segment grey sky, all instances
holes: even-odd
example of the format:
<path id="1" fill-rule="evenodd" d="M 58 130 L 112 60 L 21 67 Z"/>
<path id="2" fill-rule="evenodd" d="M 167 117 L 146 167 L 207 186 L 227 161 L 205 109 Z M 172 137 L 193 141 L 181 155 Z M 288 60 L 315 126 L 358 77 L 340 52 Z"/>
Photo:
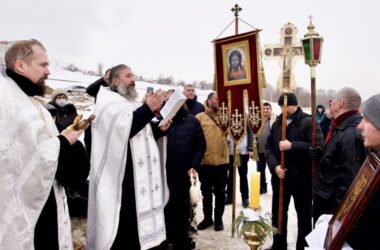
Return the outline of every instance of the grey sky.
<path id="1" fill-rule="evenodd" d="M 372 94 L 380 92 L 377 86 L 380 82 L 377 68 L 380 51 L 374 48 L 375 41 L 379 41 L 378 26 L 380 20 L 378 12 L 379 6 L 378 1 L 368 0 L 355 1 L 351 0 L 326 0 L 312 1 L 308 0 L 266 1 L 197 0 L 189 1 L 162 0 L 158 1 L 130 0 L 91 1 L 87 0 L 76 1 L 72 0 L 60 1 L 43 0 L 29 1 L 4 1 L 0 10 L 0 40 L 13 40 L 35 38 L 44 43 L 52 61 L 72 62 L 81 65 L 95 67 L 98 62 L 103 62 L 106 67 L 122 63 L 129 64 L 137 74 L 156 79 L 160 73 L 166 76 L 172 75 L 176 80 L 203 80 L 212 81 L 214 68 L 213 43 L 211 43 L 234 18 L 230 10 L 236 2 L 243 8 L 240 18 L 252 25 L 263 30 L 260 34 L 262 48 L 266 43 L 279 43 L 279 30 L 286 22 L 292 22 L 297 26 L 299 39 L 306 33 L 309 13 L 313 15 L 317 32 L 324 37 L 325 42 L 322 54 L 322 64 L 317 67 L 317 88 L 336 89 L 345 86 L 350 86 L 358 89 L 365 100 Z M 297 60 L 295 73 L 298 86 L 309 88 L 310 82 L 309 69 L 302 60 Z M 267 80 L 271 85 L 276 85 L 280 68 L 278 61 L 264 61 Z M 250 31 L 252 27 L 240 22 L 240 32 Z M 234 34 L 233 24 L 221 37 Z"/>

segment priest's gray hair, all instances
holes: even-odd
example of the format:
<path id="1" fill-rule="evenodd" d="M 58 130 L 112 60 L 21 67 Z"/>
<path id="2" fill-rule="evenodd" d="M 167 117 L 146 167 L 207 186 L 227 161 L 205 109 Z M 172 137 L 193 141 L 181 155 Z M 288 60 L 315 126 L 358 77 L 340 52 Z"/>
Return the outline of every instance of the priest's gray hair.
<path id="1" fill-rule="evenodd" d="M 124 64 L 119 64 L 111 69 L 109 77 L 109 82 L 112 90 L 116 91 L 117 90 L 117 86 L 115 84 L 115 80 L 120 76 L 120 72 L 124 69 L 128 69 L 130 70 L 132 69 L 128 66 Z"/>

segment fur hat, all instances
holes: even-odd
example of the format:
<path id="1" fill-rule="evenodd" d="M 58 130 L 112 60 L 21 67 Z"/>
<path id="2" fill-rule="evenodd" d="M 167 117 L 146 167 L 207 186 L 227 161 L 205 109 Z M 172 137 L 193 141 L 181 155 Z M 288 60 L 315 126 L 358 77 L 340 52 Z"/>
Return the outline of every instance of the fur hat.
<path id="1" fill-rule="evenodd" d="M 58 88 L 54 89 L 54 90 L 51 95 L 51 100 L 54 101 L 55 101 L 56 97 L 59 95 L 65 95 L 66 97 L 66 99 L 68 99 L 68 95 L 66 91 L 67 90 L 65 90 L 61 88 Z"/>
<path id="2" fill-rule="evenodd" d="M 379 131 L 380 129 L 380 94 L 378 94 L 371 97 L 365 102 L 362 112 L 365 118 L 369 120 Z"/>
<path id="3" fill-rule="evenodd" d="M 298 105 L 297 98 L 293 93 L 289 93 L 288 95 L 287 93 L 287 105 L 290 106 L 296 106 Z M 284 95 L 281 95 L 278 101 L 278 105 L 281 106 L 284 104 Z"/>

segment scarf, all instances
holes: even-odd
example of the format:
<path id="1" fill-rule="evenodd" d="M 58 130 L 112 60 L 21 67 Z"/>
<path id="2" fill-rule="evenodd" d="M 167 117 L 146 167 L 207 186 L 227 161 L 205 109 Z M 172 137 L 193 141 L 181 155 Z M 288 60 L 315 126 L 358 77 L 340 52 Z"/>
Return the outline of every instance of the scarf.
<path id="1" fill-rule="evenodd" d="M 359 111 L 357 110 L 351 110 L 342 114 L 332 121 L 331 129 L 326 137 L 325 142 L 324 144 L 326 145 L 332 137 L 336 128 L 346 120 L 346 119 L 355 114 Z"/>

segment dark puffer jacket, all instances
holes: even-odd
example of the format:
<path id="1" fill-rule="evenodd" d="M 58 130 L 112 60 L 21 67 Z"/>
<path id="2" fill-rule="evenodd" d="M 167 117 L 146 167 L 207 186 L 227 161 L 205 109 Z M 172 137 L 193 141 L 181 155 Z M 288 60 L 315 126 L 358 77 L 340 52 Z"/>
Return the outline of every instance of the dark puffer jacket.
<path id="1" fill-rule="evenodd" d="M 186 104 L 188 108 L 188 113 L 194 116 L 195 116 L 199 113 L 204 112 L 205 110 L 203 105 L 197 101 L 197 96 L 196 96 L 192 99 L 188 99 L 186 100 Z"/>
<path id="2" fill-rule="evenodd" d="M 70 103 L 66 104 L 65 106 L 61 107 L 55 102 L 52 101 L 47 104 L 53 105 L 56 109 L 57 110 L 56 121 L 56 125 L 60 133 L 62 131 L 73 123 L 74 120 L 77 115 L 77 111 L 74 105 Z"/>
<path id="3" fill-rule="evenodd" d="M 167 161 L 166 166 L 167 170 L 168 182 L 184 180 L 188 181 L 189 179 L 187 172 L 190 168 L 199 169 L 206 147 L 206 144 L 203 131 L 198 120 L 182 108 L 181 108 L 173 119 L 171 126 L 167 134 L 168 141 L 167 146 Z"/>
<path id="4" fill-rule="evenodd" d="M 312 127 L 311 120 L 311 116 L 303 112 L 301 108 L 298 107 L 297 111 L 291 116 L 292 120 L 290 124 L 287 126 L 286 133 L 286 139 L 292 143 L 292 149 L 285 152 L 285 166 L 287 170 L 285 181 L 285 185 L 290 185 L 301 190 L 308 186 L 311 186 L 311 161 L 308 154 L 311 143 L 311 134 Z M 277 182 L 280 180 L 274 172 L 275 167 L 280 164 L 280 154 L 279 143 L 281 140 L 282 113 L 274 123 L 267 141 L 265 154 L 266 156 L 268 166 L 272 174 L 272 179 Z M 317 127 L 317 145 L 322 146 L 323 144 L 323 135 L 318 125 Z"/>
<path id="5" fill-rule="evenodd" d="M 317 172 L 317 177 L 315 194 L 325 199 L 333 202 L 333 208 L 337 207 L 348 189 L 360 168 L 367 154 L 364 145 L 363 137 L 357 127 L 362 119 L 360 113 L 356 113 L 342 122 L 335 130 L 331 138 L 324 147 L 318 163 Z"/>

